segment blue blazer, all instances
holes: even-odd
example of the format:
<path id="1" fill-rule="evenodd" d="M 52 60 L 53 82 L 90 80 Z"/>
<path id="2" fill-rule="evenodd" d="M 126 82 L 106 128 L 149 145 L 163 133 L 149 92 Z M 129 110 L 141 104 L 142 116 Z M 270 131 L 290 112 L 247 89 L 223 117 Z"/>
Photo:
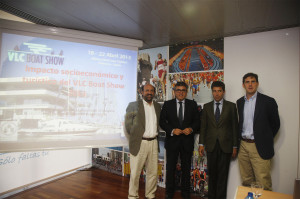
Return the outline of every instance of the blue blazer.
<path id="1" fill-rule="evenodd" d="M 274 155 L 274 138 L 278 131 L 280 127 L 280 121 L 278 111 L 278 107 L 275 99 L 265 95 L 258 92 L 257 95 L 254 117 L 253 128 L 256 147 L 259 154 L 263 159 L 271 159 Z M 239 140 L 241 140 L 241 136 L 242 132 L 244 117 L 244 106 L 245 102 L 244 96 L 237 100 L 237 104 L 239 119 Z"/>

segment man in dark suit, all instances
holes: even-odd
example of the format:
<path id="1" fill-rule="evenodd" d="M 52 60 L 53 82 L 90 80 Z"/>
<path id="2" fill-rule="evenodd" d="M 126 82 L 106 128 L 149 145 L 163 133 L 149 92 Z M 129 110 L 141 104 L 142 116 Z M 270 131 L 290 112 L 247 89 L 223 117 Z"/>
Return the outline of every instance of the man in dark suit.
<path id="1" fill-rule="evenodd" d="M 190 198 L 190 181 L 191 159 L 193 151 L 194 145 L 194 134 L 199 128 L 199 113 L 197 109 L 197 105 L 195 101 L 190 100 L 186 99 L 188 86 L 183 82 L 178 82 L 175 86 L 175 93 L 176 99 L 170 100 L 165 102 L 162 109 L 160 119 L 160 126 L 166 133 L 165 146 L 167 159 L 166 172 L 166 198 L 173 198 L 175 190 L 175 171 L 177 163 L 178 158 L 180 155 L 182 173 L 181 178 L 181 193 L 182 197 L 187 199 Z"/>
<path id="2" fill-rule="evenodd" d="M 158 154 L 159 148 L 157 136 L 158 137 L 159 121 L 161 106 L 153 100 L 155 89 L 151 84 L 147 84 L 142 87 L 142 93 L 143 99 L 135 102 L 131 102 L 128 106 L 126 110 L 125 121 L 125 126 L 126 130 L 129 135 L 130 166 L 131 170 L 129 186 L 129 191 L 128 198 L 130 199 L 139 198 L 138 192 L 139 186 L 139 180 L 142 169 L 145 164 L 146 170 L 146 181 L 145 196 L 147 199 L 151 198 L 155 198 L 155 194 L 157 187 Z"/>
<path id="3" fill-rule="evenodd" d="M 223 99 L 225 92 L 225 83 L 218 81 L 213 82 L 211 87 L 214 100 L 204 105 L 204 108 L 202 112 L 200 136 L 199 141 L 199 152 L 200 156 L 204 156 L 204 146 L 207 153 L 208 173 L 209 177 L 208 192 L 208 199 L 226 199 L 228 174 L 231 157 L 235 158 L 237 153 L 238 135 L 238 125 L 236 105 L 233 103 Z"/>
<path id="4" fill-rule="evenodd" d="M 271 171 L 271 160 L 274 155 L 273 140 L 280 127 L 280 122 L 277 103 L 274 99 L 270 97 L 257 92 L 257 89 L 259 85 L 257 74 L 251 73 L 247 73 L 243 78 L 243 86 L 246 92 L 246 95 L 237 100 L 237 105 L 239 116 L 239 120 L 240 144 L 238 157 L 243 186 L 249 186 L 253 182 L 259 182 L 268 190 L 272 190 L 272 183 L 270 171 Z"/>

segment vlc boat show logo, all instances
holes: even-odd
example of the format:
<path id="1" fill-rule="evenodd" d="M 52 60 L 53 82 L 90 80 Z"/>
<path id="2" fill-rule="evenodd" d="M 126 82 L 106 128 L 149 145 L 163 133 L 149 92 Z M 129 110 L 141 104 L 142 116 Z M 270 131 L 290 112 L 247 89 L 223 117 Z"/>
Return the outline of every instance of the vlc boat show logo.
<path id="1" fill-rule="evenodd" d="M 19 47 L 15 46 L 14 50 L 8 50 L 8 60 L 11 62 L 23 62 L 41 64 L 54 65 L 58 66 L 63 65 L 64 61 L 63 51 L 61 50 L 59 54 L 57 55 L 56 56 L 52 48 L 48 47 L 47 45 L 41 44 L 30 43 L 24 42 L 23 45 L 28 47 L 29 51 L 21 51 Z"/>

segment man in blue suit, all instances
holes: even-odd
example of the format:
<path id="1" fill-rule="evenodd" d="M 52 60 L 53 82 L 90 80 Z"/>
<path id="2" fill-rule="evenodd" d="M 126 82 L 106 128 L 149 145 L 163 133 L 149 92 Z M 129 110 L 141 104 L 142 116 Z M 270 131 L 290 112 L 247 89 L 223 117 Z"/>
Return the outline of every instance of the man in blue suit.
<path id="1" fill-rule="evenodd" d="M 242 184 L 245 186 L 249 186 L 253 182 L 258 182 L 262 184 L 266 190 L 272 190 L 271 169 L 271 160 L 274 155 L 274 138 L 280 127 L 280 122 L 277 103 L 274 99 L 270 97 L 257 92 L 257 89 L 259 85 L 258 79 L 258 75 L 253 73 L 246 73 L 243 78 L 243 86 L 246 92 L 246 95 L 237 100 L 237 105 L 239 117 L 240 146 L 239 149 L 238 158 L 240 167 L 240 171 L 242 179 Z"/>

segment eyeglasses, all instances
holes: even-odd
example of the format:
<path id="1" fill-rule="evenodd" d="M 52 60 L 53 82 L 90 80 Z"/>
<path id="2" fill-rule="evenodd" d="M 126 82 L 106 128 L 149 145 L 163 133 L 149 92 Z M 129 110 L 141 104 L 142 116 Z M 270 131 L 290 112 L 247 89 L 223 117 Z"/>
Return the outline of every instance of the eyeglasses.
<path id="1" fill-rule="evenodd" d="M 177 89 L 174 91 L 179 92 L 186 92 L 188 90 L 184 89 Z"/>

